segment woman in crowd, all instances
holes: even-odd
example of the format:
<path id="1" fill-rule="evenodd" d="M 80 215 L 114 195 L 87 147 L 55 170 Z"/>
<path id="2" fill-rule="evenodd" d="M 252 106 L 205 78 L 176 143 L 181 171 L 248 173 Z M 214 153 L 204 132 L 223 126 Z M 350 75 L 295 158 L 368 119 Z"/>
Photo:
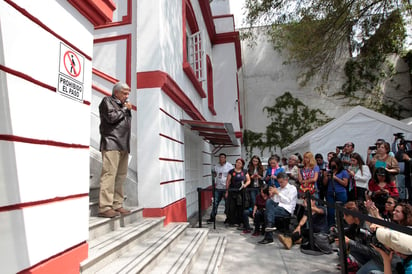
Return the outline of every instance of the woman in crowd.
<path id="1" fill-rule="evenodd" d="M 318 199 L 316 183 L 318 179 L 320 169 L 319 168 L 313 154 L 310 152 L 305 152 L 303 158 L 303 167 L 299 168 L 298 179 L 298 180 L 300 184 L 299 191 L 299 195 L 301 198 L 304 197 L 305 192 L 309 191 L 311 195 L 315 195 Z"/>
<path id="2" fill-rule="evenodd" d="M 242 222 L 243 209 L 249 207 L 249 205 L 245 204 L 246 200 L 243 195 L 248 193 L 243 190 L 250 184 L 250 177 L 246 169 L 244 169 L 245 162 L 242 158 L 238 158 L 235 164 L 235 168 L 229 171 L 228 174 L 226 184 L 226 192 L 225 196 L 227 200 L 227 222 L 229 226 L 240 225 Z"/>
<path id="3" fill-rule="evenodd" d="M 289 183 L 297 187 L 298 190 L 299 188 L 299 184 L 297 183 L 299 170 L 297 164 L 299 160 L 297 156 L 295 155 L 291 155 L 288 160 L 288 164 L 284 167 L 285 173 L 288 175 L 289 179 Z"/>
<path id="4" fill-rule="evenodd" d="M 401 225 L 408 226 L 412 226 L 412 207 L 410 204 L 406 203 L 399 203 L 395 208 L 393 212 L 393 221 Z"/>
<path id="5" fill-rule="evenodd" d="M 349 176 L 347 172 L 343 167 L 342 161 L 337 157 L 335 157 L 330 160 L 329 165 L 330 173 L 329 171 L 328 176 L 325 177 L 324 181 L 325 187 L 327 184 L 327 195 L 326 199 L 329 205 L 328 206 L 327 215 L 329 228 L 330 228 L 336 225 L 335 218 L 335 209 L 331 205 L 338 201 L 345 203 L 347 202 L 347 193 L 346 188 L 348 184 Z"/>
<path id="6" fill-rule="evenodd" d="M 261 186 L 260 192 L 261 193 L 256 196 L 256 201 L 252 214 L 254 222 L 254 231 L 252 235 L 253 236 L 258 236 L 262 234 L 263 235 L 265 230 L 264 215 L 266 203 L 266 201 L 269 197 L 269 189 L 267 184 Z"/>
<path id="7" fill-rule="evenodd" d="M 395 158 L 395 157 L 389 155 L 390 149 L 390 144 L 386 142 L 377 142 L 377 146 L 376 153 L 370 161 L 369 166 L 373 174 L 374 174 L 377 169 L 380 168 L 384 168 L 388 173 L 390 176 L 390 180 L 394 182 L 395 180 L 395 175 L 397 175 L 398 174 L 400 170 L 398 162 Z M 368 156 L 366 157 L 370 157 L 371 151 L 372 150 L 368 149 Z"/>
<path id="8" fill-rule="evenodd" d="M 381 167 L 376 170 L 373 180 L 371 179 L 368 186 L 369 190 L 367 194 L 369 199 L 371 199 L 379 210 L 380 214 L 382 214 L 385 208 L 385 204 L 388 197 L 399 197 L 399 193 L 394 181 L 391 181 L 390 176 L 386 169 Z"/>
<path id="9" fill-rule="evenodd" d="M 269 165 L 266 171 L 266 173 L 264 179 L 268 185 L 270 185 L 278 187 L 280 186 L 277 180 L 277 174 L 281 173 L 279 172 L 284 172 L 284 168 L 280 167 L 278 163 L 280 159 L 278 155 L 274 155 L 269 158 L 268 163 Z"/>
<path id="10" fill-rule="evenodd" d="M 256 199 L 256 195 L 258 195 L 259 191 L 259 189 L 263 183 L 263 178 L 264 168 L 260 159 L 257 155 L 254 155 L 249 162 L 248 167 L 248 173 L 251 179 L 251 184 L 249 185 L 250 191 L 249 190 L 252 203 L 251 204 L 251 208 L 253 208 L 255 204 Z"/>
<path id="11" fill-rule="evenodd" d="M 368 210 L 368 213 L 373 217 L 385 220 L 385 221 L 392 222 L 393 220 L 393 213 L 395 208 L 397 204 L 397 199 L 394 197 L 388 197 L 388 198 L 385 203 L 385 208 L 383 212 L 379 214 L 379 211 L 372 200 L 369 200 L 365 201 L 365 205 Z"/>
<path id="12" fill-rule="evenodd" d="M 365 194 L 368 189 L 368 185 L 370 178 L 371 180 L 371 175 L 369 167 L 365 164 L 362 158 L 359 154 L 355 152 L 351 156 L 351 165 L 348 170 L 347 170 L 350 176 L 350 185 L 352 185 L 353 191 L 349 193 L 348 200 L 358 200 L 365 201 L 366 197 Z"/>

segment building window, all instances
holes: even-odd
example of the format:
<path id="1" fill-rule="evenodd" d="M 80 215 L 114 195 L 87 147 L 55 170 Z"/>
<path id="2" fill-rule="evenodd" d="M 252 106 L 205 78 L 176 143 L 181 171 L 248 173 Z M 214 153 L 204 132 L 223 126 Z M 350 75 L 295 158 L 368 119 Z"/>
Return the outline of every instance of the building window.
<path id="1" fill-rule="evenodd" d="M 202 32 L 200 31 L 188 36 L 188 61 L 193 70 L 196 77 L 200 82 L 206 81 L 206 56 L 204 48 L 204 40 L 202 36 Z"/>

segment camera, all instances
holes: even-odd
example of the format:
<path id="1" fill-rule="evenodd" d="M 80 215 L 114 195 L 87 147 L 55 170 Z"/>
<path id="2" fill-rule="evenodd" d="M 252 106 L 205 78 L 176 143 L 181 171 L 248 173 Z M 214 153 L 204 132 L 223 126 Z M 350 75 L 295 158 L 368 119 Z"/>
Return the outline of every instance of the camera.
<path id="1" fill-rule="evenodd" d="M 301 164 L 296 165 L 299 167 L 297 168 L 304 168 L 304 166 L 305 165 Z"/>
<path id="2" fill-rule="evenodd" d="M 377 148 L 377 146 L 375 145 L 371 146 L 369 146 L 369 149 L 372 150 L 376 150 Z"/>
<path id="3" fill-rule="evenodd" d="M 336 146 L 336 149 L 337 147 L 340 151 L 341 150 L 345 147 L 343 146 Z"/>
<path id="4" fill-rule="evenodd" d="M 375 233 L 370 232 L 369 230 L 360 228 L 359 230 L 359 234 L 361 235 L 362 240 L 364 240 L 367 245 L 371 245 L 371 244 L 381 249 L 387 253 L 391 252 L 381 243 L 378 240 Z"/>
<path id="5" fill-rule="evenodd" d="M 397 138 L 401 139 L 404 138 L 404 133 L 394 133 L 393 135 Z"/>
<path id="6" fill-rule="evenodd" d="M 336 241 L 334 240 L 339 238 L 339 232 L 337 228 L 335 227 L 333 227 L 330 231 L 330 233 L 328 235 L 328 239 L 330 244 L 332 244 L 334 242 Z M 350 231 L 350 227 L 345 227 L 344 230 L 344 234 L 346 237 L 349 231 Z"/>

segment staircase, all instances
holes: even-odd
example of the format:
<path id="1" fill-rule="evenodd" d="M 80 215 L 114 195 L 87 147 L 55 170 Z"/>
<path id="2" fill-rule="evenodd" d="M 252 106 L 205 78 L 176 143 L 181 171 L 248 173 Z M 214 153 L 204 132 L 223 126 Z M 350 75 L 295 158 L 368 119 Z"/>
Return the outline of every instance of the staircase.
<path id="1" fill-rule="evenodd" d="M 208 229 L 190 228 L 188 223 L 170 223 L 164 227 L 164 217 L 154 218 L 142 218 L 142 208 L 133 208 L 131 214 L 110 219 L 89 216 L 89 257 L 80 264 L 80 273 L 84 274 L 91 273 L 194 273 L 217 273 L 222 259 L 226 244 L 226 236 L 218 235 L 210 235 Z M 91 194 L 90 213 L 95 216 L 97 203 L 92 201 L 96 198 Z"/>

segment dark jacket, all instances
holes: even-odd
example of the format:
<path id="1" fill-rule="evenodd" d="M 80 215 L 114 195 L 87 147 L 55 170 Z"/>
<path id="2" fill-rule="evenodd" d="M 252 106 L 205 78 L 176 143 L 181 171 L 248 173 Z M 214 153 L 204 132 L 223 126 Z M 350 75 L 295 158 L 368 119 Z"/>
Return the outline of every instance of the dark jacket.
<path id="1" fill-rule="evenodd" d="M 100 132 L 101 136 L 100 145 L 100 150 L 105 150 L 110 151 L 114 150 L 123 151 L 127 151 L 130 153 L 131 120 L 131 111 L 124 107 L 122 103 L 118 99 L 113 96 L 106 96 L 102 101 L 99 106 L 100 118 Z"/>

